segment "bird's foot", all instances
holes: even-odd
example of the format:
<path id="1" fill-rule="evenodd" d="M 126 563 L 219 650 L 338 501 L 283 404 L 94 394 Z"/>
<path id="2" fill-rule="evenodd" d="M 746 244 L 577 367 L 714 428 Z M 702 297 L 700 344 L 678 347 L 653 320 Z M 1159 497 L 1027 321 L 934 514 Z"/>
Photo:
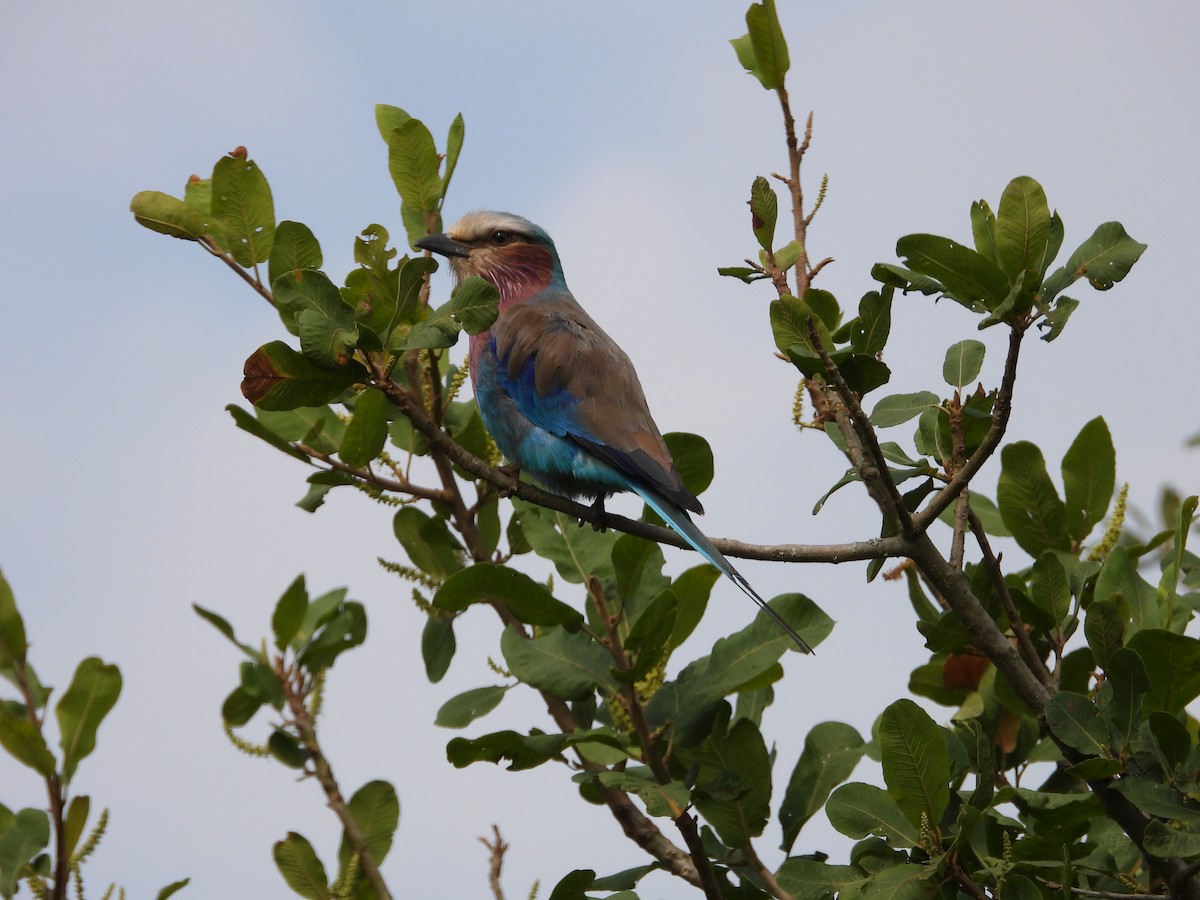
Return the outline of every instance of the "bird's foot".
<path id="1" fill-rule="evenodd" d="M 519 479 L 521 468 L 520 464 L 511 464 L 497 467 L 498 471 L 512 478 L 514 483 L 512 487 L 504 487 L 498 488 L 499 494 L 506 499 L 510 498 L 516 494 L 516 483 Z"/>
<path id="2" fill-rule="evenodd" d="M 592 524 L 593 530 L 602 533 L 606 532 L 608 527 L 606 521 L 606 512 L 604 506 L 604 496 L 599 496 L 592 505 L 592 511 L 595 518 Z M 584 520 L 580 520 L 581 527 Z"/>

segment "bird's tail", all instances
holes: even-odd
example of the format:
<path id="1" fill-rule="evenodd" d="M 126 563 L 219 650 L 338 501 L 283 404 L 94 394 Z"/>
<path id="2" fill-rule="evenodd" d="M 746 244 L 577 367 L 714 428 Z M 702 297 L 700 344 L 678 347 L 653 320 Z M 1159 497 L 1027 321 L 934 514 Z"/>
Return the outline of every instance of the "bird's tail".
<path id="1" fill-rule="evenodd" d="M 666 498 L 645 487 L 634 486 L 633 490 L 675 531 L 689 543 L 697 552 L 729 578 L 790 636 L 803 653 L 813 653 L 812 649 L 786 621 L 761 597 L 741 574 L 698 528 L 686 511 Z"/>

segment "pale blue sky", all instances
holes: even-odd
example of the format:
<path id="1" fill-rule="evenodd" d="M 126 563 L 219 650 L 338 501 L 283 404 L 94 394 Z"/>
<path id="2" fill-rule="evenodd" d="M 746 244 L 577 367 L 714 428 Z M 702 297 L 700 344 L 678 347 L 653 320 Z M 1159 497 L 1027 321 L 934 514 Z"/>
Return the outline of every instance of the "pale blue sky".
<path id="1" fill-rule="evenodd" d="M 440 135 L 462 110 L 468 135 L 448 205 L 450 215 L 485 206 L 529 216 L 555 236 L 573 291 L 634 359 L 662 430 L 697 430 L 712 441 L 718 470 L 703 524 L 710 534 L 767 542 L 817 542 L 869 536 L 876 520 L 864 498 L 845 490 L 814 520 L 807 511 L 846 466 L 822 438 L 789 425 L 793 371 L 773 358 L 765 289 L 715 277 L 753 250 L 744 203 L 752 177 L 785 165 L 777 105 L 738 65 L 726 40 L 743 32 L 744 2 L 370 3 L 351 5 L 214 0 L 203 7 L 121 0 L 103 5 L 6 4 L 0 12 L 0 247 L 4 248 L 6 346 L 0 368 L 11 402 L 0 453 L 0 564 L 19 597 L 43 678 L 63 686 L 78 658 L 95 653 L 122 666 L 127 686 L 77 784 L 114 815 L 90 877 L 121 880 L 137 898 L 190 874 L 188 897 L 288 897 L 270 859 L 271 842 L 298 829 L 332 860 L 339 832 L 315 785 L 236 754 L 221 735 L 218 706 L 237 676 L 234 652 L 189 611 L 193 601 L 224 611 L 248 637 L 266 631 L 272 602 L 300 570 L 317 590 L 345 584 L 369 611 L 368 645 L 339 662 L 328 689 L 327 748 L 347 791 L 376 776 L 394 782 L 402 801 L 401 825 L 385 871 L 398 897 L 486 896 L 486 856 L 474 839 L 498 822 L 510 844 L 504 884 L 518 898 L 540 877 L 544 895 L 572 867 L 617 871 L 641 860 L 604 810 L 582 804 L 561 768 L 516 775 L 484 764 L 456 772 L 443 759 L 449 733 L 431 725 L 437 706 L 461 690 L 495 682 L 483 659 L 498 653 L 494 623 L 481 615 L 461 623 L 459 656 L 443 684 L 427 685 L 417 651 L 421 616 L 374 558 L 399 556 L 386 511 L 346 493 L 312 516 L 295 509 L 305 471 L 235 429 L 222 407 L 238 396 L 243 358 L 280 333 L 274 312 L 198 248 L 138 229 L 128 212 L 129 197 L 144 188 L 172 191 L 242 143 L 271 179 L 278 217 L 305 220 L 322 241 L 331 275 L 345 274 L 355 233 L 375 221 L 399 233 L 398 206 L 371 111 L 377 101 L 402 105 Z M 921 230 L 966 238 L 970 201 L 997 198 L 1013 175 L 1036 176 L 1067 223 L 1066 252 L 1114 218 L 1150 247 L 1128 281 L 1106 294 L 1080 290 L 1081 307 L 1058 343 L 1027 346 L 1009 437 L 1040 440 L 1053 471 L 1077 429 L 1098 413 L 1108 418 L 1134 502 L 1149 510 L 1163 481 L 1195 493 L 1198 456 L 1181 445 L 1200 425 L 1193 389 L 1197 324 L 1192 267 L 1197 239 L 1200 62 L 1192 46 L 1200 16 L 1194 3 L 779 3 L 794 62 L 789 82 L 797 113 L 817 112 L 808 185 L 830 173 L 829 197 L 809 236 L 812 253 L 837 257 L 819 281 L 852 307 L 900 235 Z M 815 659 L 792 658 L 766 728 L 779 750 L 775 783 L 784 784 L 810 726 L 834 718 L 866 730 L 924 654 L 900 589 L 863 583 L 861 566 L 801 568 L 747 562 L 741 567 L 764 594 L 804 590 L 840 622 Z M 977 333 L 968 314 L 916 296 L 898 300 L 890 391 L 937 390 L 945 346 Z M 748 620 L 750 605 L 724 584 L 690 653 Z M 533 700 L 513 697 L 466 733 L 547 723 Z M 11 805 L 44 802 L 32 773 L 0 759 L 0 799 Z M 796 851 L 844 854 L 847 842 L 816 821 L 802 833 Z M 690 896 L 664 875 L 645 882 L 644 898 Z M 991 330 L 984 381 L 998 380 L 1002 334 Z M 760 848 L 776 864 L 774 829 Z M 994 491 L 994 464 L 978 484 Z"/>

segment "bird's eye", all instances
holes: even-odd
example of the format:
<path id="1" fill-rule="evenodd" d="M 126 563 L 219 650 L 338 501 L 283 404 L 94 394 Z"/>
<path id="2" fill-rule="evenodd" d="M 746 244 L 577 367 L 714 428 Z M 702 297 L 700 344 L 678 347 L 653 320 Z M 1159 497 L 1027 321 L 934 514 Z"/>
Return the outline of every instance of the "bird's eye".
<path id="1" fill-rule="evenodd" d="M 513 239 L 513 234 L 507 230 L 497 229 L 490 235 L 490 240 L 493 245 L 502 246 L 510 243 Z"/>

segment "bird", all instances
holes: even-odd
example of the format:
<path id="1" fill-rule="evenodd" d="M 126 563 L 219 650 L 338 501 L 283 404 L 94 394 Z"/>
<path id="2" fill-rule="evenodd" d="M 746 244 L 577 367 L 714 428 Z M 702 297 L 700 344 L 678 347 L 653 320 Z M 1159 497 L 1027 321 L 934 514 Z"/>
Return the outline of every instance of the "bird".
<path id="1" fill-rule="evenodd" d="M 705 559 L 729 578 L 788 634 L 803 653 L 813 650 L 763 599 L 693 521 L 689 513 L 703 514 L 701 502 L 686 486 L 650 411 L 632 361 L 576 300 L 568 288 L 555 244 L 545 230 L 517 214 L 476 210 L 465 215 L 446 232 L 418 239 L 413 246 L 446 257 L 457 281 L 479 275 L 499 291 L 498 316 L 489 329 L 470 336 L 468 362 L 478 411 L 501 453 L 551 491 L 576 499 L 591 498 L 602 511 L 604 499 L 616 492 L 634 492 Z"/>

